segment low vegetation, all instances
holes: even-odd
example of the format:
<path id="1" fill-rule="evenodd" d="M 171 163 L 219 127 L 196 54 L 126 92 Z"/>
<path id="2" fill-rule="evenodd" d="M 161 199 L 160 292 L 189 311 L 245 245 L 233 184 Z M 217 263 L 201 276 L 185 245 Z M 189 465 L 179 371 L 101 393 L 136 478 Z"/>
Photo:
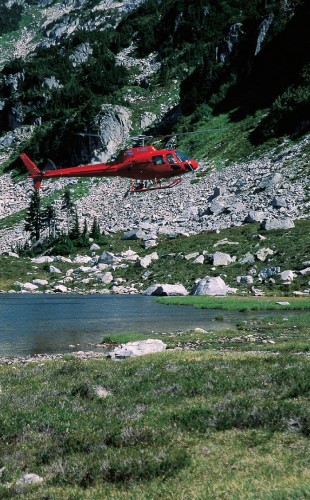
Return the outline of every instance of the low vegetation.
<path id="1" fill-rule="evenodd" d="M 106 359 L 82 361 L 68 355 L 63 361 L 33 363 L 23 366 L 0 366 L 1 399 L 0 450 L 0 498 L 14 498 L 17 494 L 16 481 L 26 473 L 34 473 L 43 478 L 43 483 L 23 488 L 23 497 L 32 499 L 51 498 L 76 499 L 117 498 L 219 498 L 228 499 L 251 498 L 308 498 L 310 494 L 309 469 L 309 380 L 309 313 L 284 322 L 283 318 L 249 319 L 229 332 L 210 332 L 194 331 L 160 336 L 170 348 L 179 347 L 160 354 L 118 362 Z M 140 336 L 119 334 L 111 337 L 115 341 L 134 340 Z"/>
<path id="2" fill-rule="evenodd" d="M 221 276 L 230 287 L 237 287 L 241 295 L 253 294 L 251 284 L 237 284 L 236 277 L 248 274 L 253 267 L 255 268 L 254 285 L 263 290 L 268 296 L 281 297 L 292 296 L 294 291 L 301 291 L 309 289 L 309 273 L 301 274 L 299 271 L 307 267 L 309 256 L 309 220 L 295 221 L 295 228 L 284 230 L 262 231 L 256 223 L 221 230 L 220 233 L 209 231 L 188 237 L 180 236 L 172 239 L 162 236 L 158 239 L 158 245 L 155 249 L 160 259 L 154 262 L 146 269 L 139 267 L 134 262 L 128 263 L 128 267 L 119 267 L 112 270 L 113 278 L 122 278 L 126 284 L 140 284 L 138 289 L 143 290 L 155 283 L 182 283 L 190 292 L 193 288 L 196 279 L 208 276 Z M 4 255 L 0 255 L 0 290 L 11 290 L 15 281 L 30 280 L 37 277 L 51 279 L 46 264 L 32 264 L 29 258 L 38 255 L 65 255 L 74 258 L 77 254 L 90 255 L 89 249 L 92 241 L 98 244 L 100 248 L 97 252 L 97 256 L 105 250 L 115 254 L 131 249 L 142 257 L 150 253 L 150 250 L 145 250 L 140 240 L 123 240 L 123 233 L 102 236 L 95 218 L 90 228 L 76 227 L 74 215 L 70 215 L 70 234 L 59 234 L 54 238 L 47 238 L 31 249 L 12 246 L 12 250 L 18 250 L 21 255 L 20 259 Z M 257 274 L 265 268 L 280 268 L 280 271 L 291 270 L 295 272 L 295 277 L 292 282 L 284 284 L 278 274 L 256 282 Z M 237 261 L 249 251 L 254 256 L 260 247 L 269 247 L 274 253 L 263 262 L 256 258 L 254 264 L 241 264 Z M 225 252 L 236 257 L 236 261 L 226 266 L 214 267 L 210 256 L 217 251 Z M 193 258 L 188 259 L 184 257 L 195 252 L 205 255 L 204 264 L 193 264 Z M 252 303 L 236 304 L 236 308 L 257 308 L 259 301 Z M 90 284 L 77 284 L 77 291 L 87 291 L 93 286 L 91 281 Z M 56 263 L 64 274 L 73 264 Z M 258 235 L 263 235 L 266 239 L 261 242 Z"/>
<path id="3" fill-rule="evenodd" d="M 309 298 L 300 298 L 290 297 L 288 298 L 289 302 L 283 300 L 283 296 L 280 301 L 275 297 L 271 298 L 267 297 L 223 297 L 201 296 L 191 296 L 183 297 L 177 296 L 175 297 L 165 297 L 157 298 L 156 301 L 168 305 L 184 305 L 193 306 L 200 309 L 212 309 L 235 310 L 243 312 L 248 311 L 275 310 L 279 310 L 310 309 L 310 302 Z"/>

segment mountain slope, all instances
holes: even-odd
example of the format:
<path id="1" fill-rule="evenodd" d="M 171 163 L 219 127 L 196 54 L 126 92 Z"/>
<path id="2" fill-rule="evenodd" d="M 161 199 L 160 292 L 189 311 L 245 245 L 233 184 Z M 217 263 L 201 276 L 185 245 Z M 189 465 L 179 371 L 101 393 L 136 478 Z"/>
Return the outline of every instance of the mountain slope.
<path id="1" fill-rule="evenodd" d="M 58 164 L 63 165 L 107 158 L 130 134 L 145 131 L 181 134 L 179 143 L 203 164 L 192 185 L 189 179 L 180 190 L 163 194 L 147 194 L 144 199 L 129 198 L 121 200 L 127 188 L 123 181 L 72 183 L 76 193 L 90 191 L 91 196 L 79 201 L 79 215 L 89 220 L 96 214 L 102 226 L 114 230 L 138 225 L 145 218 L 165 219 L 170 224 L 169 214 L 174 214 L 173 226 L 179 226 L 176 216 L 189 206 L 193 207 L 192 222 L 187 218 L 179 224 L 191 232 L 241 223 L 249 211 L 261 209 L 273 217 L 288 215 L 294 218 L 307 216 L 309 161 L 308 136 L 295 146 L 289 136 L 301 136 L 309 130 L 308 114 L 309 98 L 309 57 L 307 29 L 310 6 L 304 1 L 263 2 L 258 0 L 249 4 L 245 0 L 195 1 L 189 3 L 181 0 L 105 2 L 94 0 L 61 2 L 43 1 L 6 2 L 6 15 L 10 15 L 12 23 L 2 28 L 3 67 L 0 77 L 1 108 L 0 113 L 0 152 L 4 171 L 19 175 L 23 171 L 21 163 L 14 158 L 23 148 L 42 166 L 50 157 Z M 272 207 L 272 197 L 252 193 L 256 188 L 250 182 L 241 201 L 244 207 L 235 218 L 226 206 L 221 214 L 210 213 L 202 220 L 194 221 L 199 211 L 209 210 L 213 186 L 234 185 L 246 170 L 252 176 L 258 185 L 264 175 L 281 170 L 284 180 L 278 191 L 289 199 L 281 213 Z M 15 188 L 7 174 L 3 178 L 2 249 L 8 249 L 9 234 L 25 239 L 27 235 L 21 231 L 23 215 L 32 188 L 27 181 L 25 198 L 17 194 L 22 184 Z M 52 200 L 61 196 L 65 181 L 58 182 L 43 189 L 43 195 Z M 99 137 L 80 135 L 84 131 L 96 132 Z M 9 233 L 7 228 L 19 221 L 20 226 Z M 207 174 L 212 170 L 225 168 L 224 173 Z M 13 43 L 21 35 L 21 42 Z M 102 190 L 104 202 L 99 197 Z"/>

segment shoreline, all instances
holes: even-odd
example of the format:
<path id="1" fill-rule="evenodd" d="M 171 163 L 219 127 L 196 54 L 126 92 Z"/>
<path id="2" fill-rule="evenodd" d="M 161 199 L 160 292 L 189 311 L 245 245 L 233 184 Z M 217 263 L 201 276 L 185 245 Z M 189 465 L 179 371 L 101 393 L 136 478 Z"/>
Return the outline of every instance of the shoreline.
<path id="1" fill-rule="evenodd" d="M 25 365 L 29 363 L 35 362 L 58 361 L 65 360 L 63 359 L 70 358 L 68 359 L 74 358 L 78 360 L 99 359 L 106 358 L 109 354 L 107 351 L 103 352 L 97 352 L 92 350 L 88 351 L 84 351 L 79 351 L 49 354 L 47 353 L 40 354 L 18 355 L 0 355 L 0 365 L 7 365 L 11 366 L 18 365 Z M 104 346 L 103 349 L 107 349 Z"/>

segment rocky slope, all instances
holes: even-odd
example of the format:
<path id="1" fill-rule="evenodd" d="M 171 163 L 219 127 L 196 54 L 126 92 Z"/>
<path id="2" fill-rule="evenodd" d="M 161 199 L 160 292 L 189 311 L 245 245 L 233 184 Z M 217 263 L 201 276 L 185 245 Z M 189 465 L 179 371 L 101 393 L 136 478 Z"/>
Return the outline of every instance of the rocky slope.
<path id="1" fill-rule="evenodd" d="M 229 166 L 219 172 L 213 170 L 211 165 L 202 163 L 197 178 L 190 174 L 174 189 L 126 196 L 129 180 L 113 179 L 89 182 L 89 193 L 76 202 L 81 222 L 85 219 L 90 223 L 96 216 L 102 230 L 109 232 L 123 231 L 140 227 L 152 232 L 170 233 L 175 232 L 195 234 L 205 230 L 214 230 L 264 220 L 284 221 L 309 217 L 309 168 L 307 148 L 310 143 L 310 135 L 297 145 L 287 148 L 273 156 L 267 155 L 259 159 Z M 15 185 L 10 178 L 10 174 L 0 177 L 1 202 L 0 213 L 2 218 L 27 207 L 32 190 L 31 181 L 24 181 Z M 2 230 L 0 234 L 0 248 L 2 252 L 11 250 L 16 242 L 22 242 L 27 236 L 23 230 L 23 224 L 18 224 L 14 228 Z M 58 180 L 45 182 L 42 195 L 48 195 L 64 186 L 68 181 Z"/>
<path id="2" fill-rule="evenodd" d="M 153 233 L 174 232 L 193 234 L 206 230 L 237 226 L 249 222 L 266 220 L 283 221 L 309 217 L 309 147 L 310 135 L 292 147 L 285 143 L 259 158 L 230 164 L 218 172 L 212 164 L 202 161 L 196 176 L 189 174 L 178 187 L 171 190 L 126 196 L 129 182 L 121 179 L 105 180 L 89 180 L 87 193 L 76 202 L 81 225 L 85 218 L 89 224 L 96 216 L 102 230 L 113 232 L 141 227 Z M 116 59 L 117 65 L 126 67 L 129 72 L 129 86 L 122 90 L 122 106 L 108 103 L 99 105 L 94 120 L 99 137 L 79 137 L 77 146 L 72 144 L 73 155 L 81 163 L 90 159 L 105 161 L 128 136 L 131 130 L 140 131 L 160 122 L 167 114 L 173 114 L 179 102 L 179 86 L 189 70 L 182 65 L 183 76 L 171 80 L 166 88 L 152 82 L 152 89 L 145 95 L 143 88 L 154 75 L 161 71 L 161 63 L 157 53 L 150 53 L 144 57 L 138 57 L 132 40 L 128 40 L 128 46 L 119 50 Z M 57 46 L 81 28 L 86 31 L 103 30 L 110 26 L 117 27 L 124 15 L 144 2 L 139 0 L 116 2 L 108 1 L 96 2 L 92 13 L 88 0 L 56 2 L 47 0 L 41 0 L 34 6 L 23 0 L 6 2 L 11 7 L 16 3 L 25 5 L 33 19 L 23 30 L 20 40 L 11 46 L 15 53 L 2 54 L 7 61 L 12 55 L 21 59 L 39 47 Z M 2 163 L 34 134 L 41 122 L 40 116 L 30 124 L 25 124 L 23 116 L 29 112 L 29 103 L 16 104 L 20 96 L 23 73 L 4 75 L 5 88 L 12 93 L 0 103 L 6 125 L 10 123 L 10 129 L 5 128 L 0 138 L 0 154 Z M 3 221 L 0 232 L 0 251 L 4 252 L 27 239 L 27 235 L 23 230 L 21 211 L 28 206 L 32 190 L 31 181 L 13 182 L 10 173 L 0 176 L 0 217 Z M 223 59 L 221 55 L 221 44 L 218 51 L 219 64 L 224 65 L 231 61 L 243 38 L 243 27 L 239 24 L 230 27 L 231 40 L 224 39 L 229 51 Z M 92 57 L 92 47 L 87 43 L 77 45 L 69 56 L 73 69 Z M 69 181 L 58 180 L 43 183 L 42 196 L 61 198 L 60 192 Z M 262 52 L 274 19 L 271 15 L 263 37 L 260 30 L 255 29 L 254 57 Z M 55 91 L 60 88 L 59 82 L 53 77 L 44 80 L 44 96 L 48 102 Z M 289 20 L 294 14 L 294 2 L 286 2 L 288 8 L 280 7 Z M 58 212 L 59 228 L 64 228 L 65 218 L 61 213 L 59 200 L 54 203 Z M 174 28 L 176 34 L 179 25 L 175 19 Z M 165 26 L 166 31 L 170 29 L 168 17 Z M 182 57 L 175 51 L 176 58 Z M 40 28 L 39 37 L 37 31 L 38 24 Z M 73 192 L 75 183 L 71 181 Z"/>

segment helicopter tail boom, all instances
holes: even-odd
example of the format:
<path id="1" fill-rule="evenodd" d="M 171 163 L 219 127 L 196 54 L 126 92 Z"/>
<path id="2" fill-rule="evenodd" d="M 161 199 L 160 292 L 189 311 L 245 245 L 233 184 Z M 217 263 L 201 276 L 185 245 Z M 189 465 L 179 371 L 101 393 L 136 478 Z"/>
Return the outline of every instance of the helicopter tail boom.
<path id="1" fill-rule="evenodd" d="M 29 173 L 29 177 L 33 179 L 33 181 L 35 189 L 39 189 L 41 184 L 42 178 L 42 174 L 41 172 L 35 164 L 25 153 L 20 153 L 20 157 L 27 169 Z"/>

